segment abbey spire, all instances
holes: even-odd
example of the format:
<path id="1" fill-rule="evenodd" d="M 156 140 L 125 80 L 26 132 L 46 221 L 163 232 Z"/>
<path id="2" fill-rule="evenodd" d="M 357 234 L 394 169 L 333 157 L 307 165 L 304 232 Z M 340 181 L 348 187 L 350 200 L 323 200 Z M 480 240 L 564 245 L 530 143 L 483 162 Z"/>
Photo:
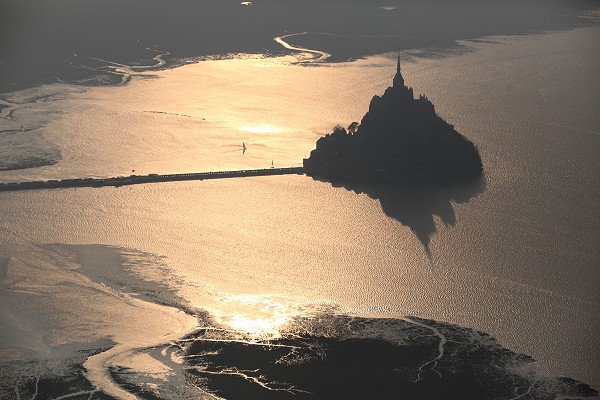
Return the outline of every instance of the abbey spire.
<path id="1" fill-rule="evenodd" d="M 400 56 L 398 52 L 397 67 L 397 69 L 396 74 L 393 79 L 393 87 L 403 87 L 404 85 L 404 80 L 401 73 L 400 60 Z"/>

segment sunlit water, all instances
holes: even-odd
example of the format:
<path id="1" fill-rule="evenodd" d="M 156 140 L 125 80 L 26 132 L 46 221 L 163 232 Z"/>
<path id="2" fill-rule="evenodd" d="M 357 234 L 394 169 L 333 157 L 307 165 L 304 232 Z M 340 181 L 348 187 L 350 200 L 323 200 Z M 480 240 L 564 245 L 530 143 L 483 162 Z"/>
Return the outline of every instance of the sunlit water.
<path id="1" fill-rule="evenodd" d="M 431 99 L 439 114 L 480 147 L 485 170 L 485 189 L 461 203 L 442 198 L 420 208 L 416 225 L 406 226 L 379 200 L 303 176 L 264 177 L 107 188 L 0 193 L 0 276 L 3 286 L 2 357 L 65 360 L 76 349 L 118 346 L 114 352 L 94 359 L 97 374 L 109 365 L 129 365 L 164 383 L 173 377 L 175 365 L 150 364 L 143 354 L 133 356 L 130 350 L 175 339 L 194 329 L 195 319 L 177 309 L 205 311 L 220 324 L 261 334 L 273 334 L 295 315 L 324 306 L 363 316 L 421 316 L 488 332 L 508 348 L 533 356 L 543 372 L 580 379 L 598 388 L 599 329 L 599 175 L 600 116 L 598 27 L 540 36 L 468 44 L 473 52 L 437 58 L 422 58 L 418 52 L 404 54 L 403 73 L 408 84 Z M 61 149 L 56 164 L 37 168 L 0 172 L 1 181 L 128 174 L 217 170 L 299 165 L 312 149 L 317 138 L 338 123 L 345 125 L 362 117 L 373 94 L 381 94 L 391 80 L 395 60 L 393 54 L 339 65 L 299 66 L 294 57 L 207 61 L 134 79 L 128 86 L 81 88 L 59 85 L 13 94 L 6 100 L 14 103 L 49 92 L 56 96 L 23 105 L 2 121 L 2 130 L 40 130 L 39 149 Z M 430 221 L 437 231 L 428 237 L 429 255 L 415 231 Z M 15 155 L 20 149 L 13 143 L 0 150 Z M 107 386 L 107 376 L 87 376 Z"/>

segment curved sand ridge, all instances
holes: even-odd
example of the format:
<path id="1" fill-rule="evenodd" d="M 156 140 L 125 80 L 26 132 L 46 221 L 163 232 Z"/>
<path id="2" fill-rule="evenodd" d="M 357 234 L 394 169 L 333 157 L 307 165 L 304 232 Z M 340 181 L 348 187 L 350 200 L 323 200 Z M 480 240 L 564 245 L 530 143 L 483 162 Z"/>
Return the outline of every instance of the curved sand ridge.
<path id="1" fill-rule="evenodd" d="M 0 275 L 6 270 L 4 280 L 8 296 L 0 296 L 7 310 L 3 322 L 15 328 L 16 335 L 5 337 L 3 343 L 7 350 L 20 354 L 36 368 L 20 371 L 6 359 L 0 379 L 4 379 L 0 392 L 2 399 L 8 387 L 21 398 L 34 398 L 36 394 L 45 398 L 70 399 L 101 392 L 117 399 L 136 399 L 137 395 L 113 378 L 113 371 L 131 368 L 152 375 L 156 370 L 168 385 L 171 376 L 176 376 L 179 362 L 171 357 L 145 355 L 149 350 L 167 345 L 197 329 L 199 320 L 190 312 L 186 313 L 172 304 L 177 302 L 166 295 L 158 294 L 156 299 L 147 293 L 162 292 L 153 284 L 146 285 L 128 269 L 124 250 L 105 246 L 69 246 L 58 244 L 40 245 L 8 230 L 0 230 L 7 241 L 0 246 L 0 254 L 5 253 L 7 246 L 21 249 L 21 256 L 13 258 L 0 257 Z M 57 316 L 41 325 L 34 322 L 42 315 L 49 316 L 53 312 Z M 136 253 L 129 255 L 139 262 L 144 255 Z M 146 265 L 153 266 L 159 261 L 149 258 Z M 88 339 L 88 343 L 80 343 L 82 335 Z"/>
<path id="2" fill-rule="evenodd" d="M 107 63 L 108 65 L 101 67 L 101 72 L 106 72 L 121 76 L 121 84 L 125 84 L 130 80 L 132 76 L 141 74 L 135 71 L 144 71 L 150 69 L 156 69 L 166 64 L 166 61 L 162 57 L 170 54 L 170 52 L 161 52 L 147 47 L 146 50 L 159 53 L 152 59 L 156 61 L 156 63 L 152 65 L 132 66 L 94 57 L 82 56 L 89 59 Z M 98 68 L 89 67 L 81 64 L 81 68 L 93 70 L 98 70 Z M 79 57 L 77 54 L 73 53 L 74 57 Z"/>
<path id="3" fill-rule="evenodd" d="M 87 359 L 83 365 L 86 370 L 85 376 L 94 387 L 106 394 L 122 400 L 134 400 L 139 398 L 125 390 L 114 381 L 110 374 L 110 368 L 118 365 L 119 360 L 125 360 L 138 351 L 151 347 L 155 347 L 180 338 L 194 331 L 197 327 L 196 321 L 175 308 L 163 306 L 146 301 L 130 297 L 130 301 L 139 307 L 155 313 L 161 313 L 164 317 L 161 321 L 168 332 L 163 335 L 152 337 L 139 336 L 138 341 L 131 343 L 121 343 L 116 345 L 108 350 L 92 356 Z M 171 330 L 175 325 L 177 329 Z"/>
<path id="4" fill-rule="evenodd" d="M 307 60 L 303 60 L 303 62 L 320 62 L 324 61 L 332 55 L 322 51 L 300 47 L 293 46 L 285 41 L 286 38 L 291 37 L 303 35 L 310 34 L 310 32 L 302 32 L 300 33 L 294 33 L 276 37 L 275 36 L 274 41 L 280 44 L 287 49 L 298 51 L 311 54 L 313 56 Z"/>

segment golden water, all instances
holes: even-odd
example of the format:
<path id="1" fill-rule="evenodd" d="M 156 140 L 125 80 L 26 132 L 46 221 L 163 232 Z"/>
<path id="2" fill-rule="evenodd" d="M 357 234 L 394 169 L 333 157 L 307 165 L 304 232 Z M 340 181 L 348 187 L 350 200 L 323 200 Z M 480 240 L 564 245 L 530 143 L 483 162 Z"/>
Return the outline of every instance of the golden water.
<path id="1" fill-rule="evenodd" d="M 65 252 L 44 244 L 107 245 L 152 254 L 129 267 L 135 274 L 169 288 L 190 306 L 207 310 L 221 322 L 258 332 L 271 332 L 304 307 L 327 304 L 360 315 L 383 316 L 417 315 L 450 322 L 488 332 L 509 348 L 534 356 L 542 369 L 597 385 L 600 381 L 595 364 L 600 352 L 597 340 L 599 303 L 598 213 L 600 123 L 597 116 L 598 94 L 590 84 L 600 63 L 595 27 L 556 34 L 473 45 L 473 52 L 439 59 L 417 58 L 403 64 L 405 80 L 418 93 L 426 93 L 440 114 L 480 147 L 486 172 L 485 191 L 461 203 L 439 193 L 390 200 L 391 204 L 302 176 L 264 177 L 109 188 L 0 193 L 1 253 L 9 258 L 6 275 L 9 328 L 38 336 L 32 355 L 56 345 L 109 338 L 134 347 L 140 325 L 158 340 L 180 328 L 149 323 L 165 315 L 132 303 L 127 294 L 111 291 L 77 273 L 77 263 Z M 203 62 L 156 74 L 151 78 L 136 77 L 128 86 L 78 89 L 62 100 L 46 101 L 42 106 L 64 112 L 41 128 L 47 138 L 59 144 L 64 158 L 56 165 L 30 170 L 0 172 L 2 181 L 61 177 L 197 171 L 298 165 L 309 153 L 316 139 L 337 123 L 348 124 L 366 112 L 371 96 L 383 92 L 393 73 L 393 55 L 337 65 L 305 66 L 292 63 L 296 58 L 248 58 Z M 116 274 L 122 263 L 100 247 L 78 261 Z M 414 232 L 429 223 L 437 231 L 429 237 L 430 258 Z M 394 214 L 412 210 L 418 221 L 410 225 Z M 17 119 L 36 114 L 36 104 L 15 113 Z M 182 332 L 190 321 L 180 314 Z M 6 338 L 4 347 L 19 346 Z"/>

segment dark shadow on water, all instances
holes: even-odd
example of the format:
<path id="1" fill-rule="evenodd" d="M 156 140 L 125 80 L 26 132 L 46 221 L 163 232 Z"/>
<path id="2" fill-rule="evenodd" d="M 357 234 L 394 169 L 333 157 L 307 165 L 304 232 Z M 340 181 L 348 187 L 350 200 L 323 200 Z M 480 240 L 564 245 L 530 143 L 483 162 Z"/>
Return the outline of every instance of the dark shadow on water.
<path id="1" fill-rule="evenodd" d="M 485 176 L 481 175 L 478 179 L 450 184 L 398 184 L 394 185 L 372 184 L 352 184 L 336 185 L 355 192 L 367 194 L 371 198 L 379 200 L 383 212 L 388 216 L 397 220 L 404 225 L 409 227 L 422 244 L 429 258 L 431 258 L 429 245 L 431 237 L 437 230 L 435 220 L 437 216 L 445 226 L 455 226 L 458 222 L 454 211 L 453 204 L 464 204 L 484 192 L 486 183 Z"/>

